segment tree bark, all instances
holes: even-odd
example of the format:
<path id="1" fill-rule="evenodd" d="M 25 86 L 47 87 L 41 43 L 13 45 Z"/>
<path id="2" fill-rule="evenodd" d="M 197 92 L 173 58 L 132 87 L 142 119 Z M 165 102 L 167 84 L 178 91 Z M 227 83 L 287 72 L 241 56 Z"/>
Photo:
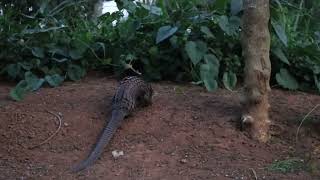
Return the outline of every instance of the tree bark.
<path id="1" fill-rule="evenodd" d="M 269 0 L 244 0 L 244 13 L 242 19 L 242 26 L 241 41 L 243 54 L 245 61 L 245 67 L 244 71 L 245 75 L 244 80 L 245 85 L 243 93 L 241 97 L 242 111 L 241 126 L 246 129 L 253 138 L 263 142 L 267 142 L 269 138 L 269 132 L 270 121 L 268 113 L 269 106 L 268 99 L 268 93 L 270 89 L 269 83 L 271 70 L 271 66 L 269 57 L 270 43 L 270 35 L 268 27 L 270 15 L 269 6 Z"/>

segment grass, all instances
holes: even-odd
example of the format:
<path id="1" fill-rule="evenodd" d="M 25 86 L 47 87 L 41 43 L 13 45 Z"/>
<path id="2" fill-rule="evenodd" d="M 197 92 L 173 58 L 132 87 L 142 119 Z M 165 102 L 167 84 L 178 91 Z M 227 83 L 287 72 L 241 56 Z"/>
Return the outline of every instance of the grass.
<path id="1" fill-rule="evenodd" d="M 278 161 L 273 162 L 268 168 L 269 171 L 279 172 L 283 173 L 287 173 L 301 171 L 309 169 L 307 164 L 304 160 L 300 159 L 291 158 L 293 159 L 289 159 Z"/>

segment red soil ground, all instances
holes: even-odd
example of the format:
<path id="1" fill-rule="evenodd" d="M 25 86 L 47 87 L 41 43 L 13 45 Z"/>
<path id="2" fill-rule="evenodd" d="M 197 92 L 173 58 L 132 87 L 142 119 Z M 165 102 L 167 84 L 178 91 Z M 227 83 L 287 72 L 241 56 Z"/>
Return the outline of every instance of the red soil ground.
<path id="1" fill-rule="evenodd" d="M 291 92 L 280 90 L 273 90 L 270 97 L 270 101 L 272 106 L 270 114 L 273 121 L 271 141 L 266 144 L 255 142 L 237 128 L 237 121 L 240 111 L 240 107 L 237 93 L 224 90 L 220 90 L 210 93 L 199 87 L 162 82 L 152 84 L 155 92 L 152 106 L 138 110 L 126 120 L 100 158 L 92 167 L 74 175 L 68 171 L 71 166 L 77 164 L 87 156 L 106 122 L 110 113 L 110 102 L 117 84 L 114 79 L 97 75 L 92 75 L 79 82 L 66 82 L 63 86 L 55 88 L 42 88 L 38 91 L 29 95 L 21 102 L 13 102 L 7 97 L 12 85 L 2 82 L 0 88 L 0 179 L 101 179 L 124 180 L 128 179 L 137 180 L 162 180 L 241 179 L 287 179 L 306 180 L 319 178 L 320 136 L 319 131 L 320 109 L 316 109 L 307 119 L 300 130 L 299 137 L 300 141 L 296 144 L 295 137 L 299 122 L 315 105 L 320 103 L 320 96 L 298 92 Z M 267 168 L 276 161 L 284 160 L 293 158 L 302 159 L 304 164 L 309 170 L 302 170 L 286 173 L 272 171 Z M 58 133 L 47 143 L 33 149 L 29 148 L 42 142 L 55 132 L 58 126 L 56 117 L 46 111 L 62 115 L 62 126 Z M 115 160 L 112 155 L 112 150 L 122 150 L 125 154 Z"/>

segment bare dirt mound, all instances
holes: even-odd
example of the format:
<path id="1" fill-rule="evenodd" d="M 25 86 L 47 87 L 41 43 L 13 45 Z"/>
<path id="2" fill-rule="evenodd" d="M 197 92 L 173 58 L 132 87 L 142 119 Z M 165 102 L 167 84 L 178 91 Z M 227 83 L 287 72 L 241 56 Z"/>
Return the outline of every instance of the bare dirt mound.
<path id="1" fill-rule="evenodd" d="M 300 140 L 298 144 L 295 143 L 295 137 L 299 122 L 316 104 L 320 103 L 320 96 L 315 95 L 274 90 L 271 95 L 271 117 L 273 121 L 271 142 L 263 144 L 253 141 L 237 129 L 236 124 L 240 111 L 239 101 L 236 93 L 220 90 L 210 93 L 199 87 L 160 82 L 153 85 L 155 92 L 152 106 L 136 111 L 120 128 L 100 159 L 89 169 L 77 174 L 73 174 L 68 171 L 71 166 L 77 164 L 87 156 L 106 122 L 109 116 L 111 99 L 117 84 L 114 79 L 92 75 L 82 81 L 74 83 L 69 82 L 58 88 L 43 88 L 27 97 L 23 102 L 12 102 L 7 98 L 11 85 L 0 82 L 0 179 L 110 179 L 114 180 L 137 179 L 167 180 L 231 179 L 257 179 L 293 179 L 300 180 L 317 179 L 319 174 L 318 161 L 320 150 L 320 135 L 316 133 L 317 123 L 320 119 L 320 109 L 316 110 L 308 117 L 299 134 Z M 310 169 L 284 173 L 272 171 L 269 167 L 277 161 L 293 158 L 301 159 L 302 164 Z M 62 125 L 57 135 L 46 143 L 33 149 L 29 148 L 40 143 L 49 137 L 56 131 L 59 124 L 54 114 L 62 116 Z M 111 153 L 114 149 L 124 151 L 124 156 L 114 159 Z"/>

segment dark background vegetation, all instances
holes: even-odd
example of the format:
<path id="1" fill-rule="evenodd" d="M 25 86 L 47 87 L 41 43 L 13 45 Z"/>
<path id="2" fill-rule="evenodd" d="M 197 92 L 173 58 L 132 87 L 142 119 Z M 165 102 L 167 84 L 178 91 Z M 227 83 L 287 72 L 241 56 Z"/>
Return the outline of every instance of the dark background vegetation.
<path id="1" fill-rule="evenodd" d="M 76 81 L 84 77 L 88 70 L 96 70 L 115 73 L 120 76 L 127 72 L 140 73 L 148 80 L 158 80 L 191 81 L 195 84 L 203 85 L 209 90 L 214 90 L 219 86 L 232 90 L 241 81 L 244 67 L 240 42 L 242 4 L 242 0 L 178 0 L 174 1 L 158 0 L 152 6 L 125 0 L 117 0 L 119 9 L 126 9 L 129 13 L 129 17 L 125 21 L 121 11 L 112 14 L 107 13 L 97 18 L 93 18 L 95 1 L 49 0 L 30 1 L 26 0 L 0 1 L 0 75 L 18 83 L 9 95 L 16 100 L 22 100 L 25 94 L 46 85 L 56 87 L 66 80 Z M 292 90 L 316 91 L 320 92 L 320 44 L 320 1 L 288 0 L 271 0 L 271 13 L 270 30 L 272 39 L 270 56 L 272 64 L 272 72 L 271 83 Z M 113 25 L 114 19 L 118 22 Z"/>

